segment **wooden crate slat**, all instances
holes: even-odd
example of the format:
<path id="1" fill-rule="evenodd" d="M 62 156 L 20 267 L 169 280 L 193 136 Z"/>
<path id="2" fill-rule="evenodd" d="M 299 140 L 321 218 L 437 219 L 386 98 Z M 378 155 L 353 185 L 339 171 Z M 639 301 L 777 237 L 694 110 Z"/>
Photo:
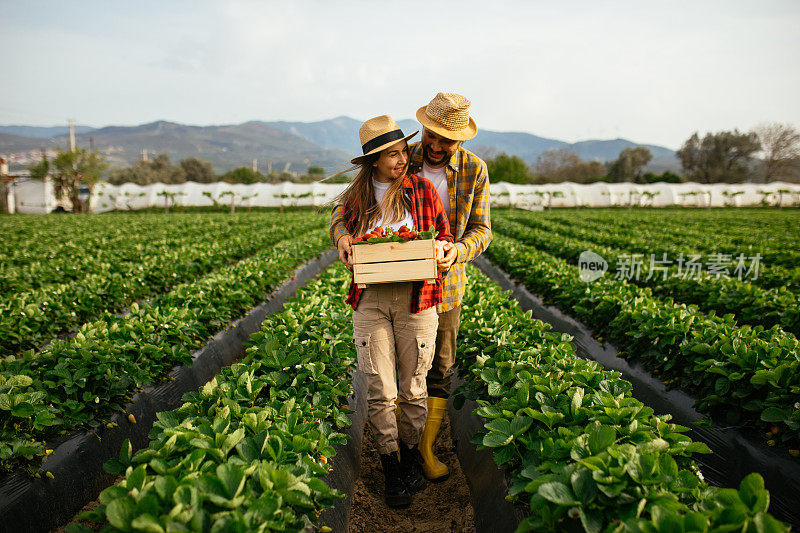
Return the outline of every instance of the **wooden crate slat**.
<path id="1" fill-rule="evenodd" d="M 400 243 L 394 242 L 374 244 L 356 245 L 352 247 L 353 252 L 352 257 L 354 264 L 374 263 L 392 261 L 402 261 L 424 259 L 435 259 L 435 241 L 432 239 L 413 241 Z"/>
<path id="2" fill-rule="evenodd" d="M 435 279 L 437 275 L 436 259 L 422 259 L 420 260 L 410 260 L 399 262 L 369 263 L 361 264 L 354 264 L 354 283 L 359 284 L 378 283 Z"/>

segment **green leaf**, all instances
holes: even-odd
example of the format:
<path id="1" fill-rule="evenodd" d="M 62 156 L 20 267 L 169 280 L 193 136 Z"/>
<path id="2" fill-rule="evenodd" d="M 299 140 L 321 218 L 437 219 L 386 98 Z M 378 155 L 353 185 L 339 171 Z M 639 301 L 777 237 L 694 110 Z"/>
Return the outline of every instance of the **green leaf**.
<path id="1" fill-rule="evenodd" d="M 769 407 L 761 412 L 761 420 L 767 422 L 781 422 L 785 421 L 788 417 L 787 413 L 783 410 L 775 407 Z"/>
<path id="2" fill-rule="evenodd" d="M 498 419 L 494 419 L 486 423 L 485 426 L 489 430 L 500 433 L 504 435 L 510 435 L 513 433 L 511 423 L 507 419 L 499 418 Z"/>
<path id="3" fill-rule="evenodd" d="M 599 425 L 592 428 L 589 433 L 588 444 L 590 450 L 593 455 L 596 455 L 603 451 L 615 441 L 616 437 L 616 431 L 612 427 L 605 425 Z"/>
<path id="4" fill-rule="evenodd" d="M 502 434 L 495 432 L 488 432 L 484 437 L 482 441 L 483 445 L 489 447 L 499 447 L 504 446 L 510 443 L 514 439 L 513 435 Z"/>
<path id="5" fill-rule="evenodd" d="M 131 462 L 133 454 L 133 450 L 132 445 L 129 439 L 125 439 L 121 447 L 119 458 L 120 463 L 124 465 L 129 465 Z"/>
<path id="6" fill-rule="evenodd" d="M 742 502 L 755 512 L 766 512 L 769 505 L 769 493 L 765 490 L 763 478 L 757 473 L 753 472 L 747 476 L 740 482 L 739 493 Z"/>
<path id="7" fill-rule="evenodd" d="M 578 505 L 580 502 L 577 501 L 569 488 L 561 482 L 548 482 L 539 486 L 537 493 L 547 500 L 557 504 L 568 506 Z"/>
<path id="8" fill-rule="evenodd" d="M 33 379 L 31 377 L 23 375 L 14 375 L 7 381 L 7 385 L 14 387 L 25 387 L 29 386 L 33 383 Z"/>
<path id="9" fill-rule="evenodd" d="M 519 416 L 514 418 L 511 422 L 510 428 L 510 432 L 515 436 L 519 436 L 525 432 L 529 429 L 533 421 L 531 418 L 523 416 Z"/>
<path id="10" fill-rule="evenodd" d="M 760 511 L 754 518 L 754 522 L 756 526 L 756 531 L 759 533 L 789 533 L 790 528 L 770 515 Z"/>
<path id="11" fill-rule="evenodd" d="M 603 516 L 601 512 L 597 511 L 587 511 L 583 508 L 579 508 L 579 514 L 582 526 L 583 526 L 586 533 L 599 533 L 602 531 L 603 523 Z"/>
<path id="12" fill-rule="evenodd" d="M 656 438 L 652 440 L 642 444 L 636 447 L 640 454 L 649 454 L 658 452 L 666 450 L 670 447 L 669 443 L 663 439 L 659 438 Z"/>
<path id="13" fill-rule="evenodd" d="M 11 411 L 14 416 L 21 418 L 26 418 L 30 417 L 34 414 L 35 410 L 31 404 L 27 402 L 22 402 L 17 405 L 12 407 Z"/>
<path id="14" fill-rule="evenodd" d="M 148 514 L 141 514 L 132 520 L 131 525 L 135 530 L 147 533 L 164 533 L 164 529 L 152 515 Z"/>
<path id="15" fill-rule="evenodd" d="M 573 472 L 570 480 L 573 492 L 582 503 L 586 505 L 593 501 L 597 493 L 597 487 L 591 472 L 588 468 L 581 468 Z"/>
<path id="16" fill-rule="evenodd" d="M 130 530 L 132 521 L 135 516 L 136 510 L 136 505 L 134 501 L 131 497 L 128 496 L 114 500 L 106 508 L 106 516 L 110 524 L 115 527 L 126 531 Z"/>
<path id="17" fill-rule="evenodd" d="M 231 498 L 236 497 L 242 489 L 246 479 L 241 467 L 227 463 L 218 466 L 216 470 L 216 474 L 227 490 Z"/>
<path id="18" fill-rule="evenodd" d="M 177 488 L 177 482 L 173 476 L 159 476 L 155 481 L 155 488 L 160 497 L 167 502 L 171 499 Z"/>
<path id="19" fill-rule="evenodd" d="M 571 400 L 571 412 L 574 416 L 582 405 L 584 395 L 584 390 L 582 387 L 578 387 L 573 394 Z"/>

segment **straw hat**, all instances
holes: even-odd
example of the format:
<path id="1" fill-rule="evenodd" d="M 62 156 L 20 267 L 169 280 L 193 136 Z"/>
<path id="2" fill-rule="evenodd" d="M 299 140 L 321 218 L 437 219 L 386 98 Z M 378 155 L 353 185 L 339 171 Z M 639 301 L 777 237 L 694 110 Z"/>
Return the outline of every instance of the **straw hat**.
<path id="1" fill-rule="evenodd" d="M 420 108 L 416 114 L 417 119 L 423 126 L 448 139 L 462 141 L 472 139 L 477 133 L 477 127 L 473 119 L 469 117 L 470 100 L 459 94 L 440 92 L 428 105 Z"/>
<path id="2" fill-rule="evenodd" d="M 392 117 L 388 115 L 382 115 L 368 120 L 362 124 L 359 130 L 359 135 L 362 146 L 363 155 L 352 158 L 351 163 L 356 165 L 362 163 L 365 157 L 377 153 L 402 140 L 406 141 L 417 134 L 418 130 L 409 135 L 404 135 L 402 131 Z"/>

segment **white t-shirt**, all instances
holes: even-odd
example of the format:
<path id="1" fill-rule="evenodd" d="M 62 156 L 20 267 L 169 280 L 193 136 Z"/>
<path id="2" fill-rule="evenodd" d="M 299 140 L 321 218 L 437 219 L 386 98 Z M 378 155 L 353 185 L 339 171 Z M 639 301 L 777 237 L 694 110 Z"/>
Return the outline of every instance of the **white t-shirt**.
<path id="1" fill-rule="evenodd" d="M 367 229 L 371 230 L 375 227 L 379 226 L 385 229 L 386 227 L 390 226 L 395 230 L 399 229 L 401 226 L 406 225 L 410 230 L 414 226 L 410 211 L 406 210 L 404 218 L 400 222 L 387 223 L 385 217 L 382 218 L 377 225 Z M 379 205 L 380 203 L 391 184 L 391 182 L 382 183 L 377 181 L 373 177 L 372 182 L 376 201 Z"/>
<path id="2" fill-rule="evenodd" d="M 448 186 L 446 171 L 444 166 L 435 169 L 428 166 L 427 163 L 423 162 L 422 172 L 422 176 L 429 180 L 434 186 L 442 202 L 447 219 L 449 220 L 450 214 L 450 204 Z"/>

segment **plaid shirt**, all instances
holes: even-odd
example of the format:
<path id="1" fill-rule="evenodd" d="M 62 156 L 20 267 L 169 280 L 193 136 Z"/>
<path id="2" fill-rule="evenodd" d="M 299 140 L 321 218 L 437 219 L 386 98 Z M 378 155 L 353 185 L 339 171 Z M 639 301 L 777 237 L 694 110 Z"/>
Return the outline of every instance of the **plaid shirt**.
<path id="1" fill-rule="evenodd" d="M 403 177 L 404 194 L 411 200 L 411 216 L 415 228 L 426 231 L 433 225 L 438 232 L 437 240 L 453 242 L 443 205 L 436 191 L 431 182 L 420 176 L 412 175 Z M 416 313 L 438 304 L 442 299 L 442 279 L 441 274 L 437 269 L 437 279 L 435 284 L 427 284 L 423 281 L 412 282 L 412 290 L 410 312 Z M 336 205 L 332 211 L 331 236 L 335 246 L 338 241 L 334 230 L 343 226 L 344 233 L 340 235 L 351 234 L 355 231 L 357 220 L 355 210 L 343 210 L 341 205 Z M 363 289 L 361 289 L 351 280 L 347 301 L 356 310 Z"/>
<path id="2" fill-rule="evenodd" d="M 438 312 L 442 313 L 460 306 L 467 282 L 465 265 L 483 252 L 492 240 L 488 172 L 485 162 L 461 146 L 445 166 L 448 185 L 450 208 L 449 226 L 456 243 L 457 256 L 449 271 L 443 276 L 442 291 L 442 299 L 438 306 Z M 423 159 L 422 147 L 420 143 L 409 144 L 410 154 L 409 174 L 421 174 Z M 341 222 L 341 218 L 334 209 L 331 224 L 331 237 L 335 247 L 340 237 L 349 233 Z"/>

